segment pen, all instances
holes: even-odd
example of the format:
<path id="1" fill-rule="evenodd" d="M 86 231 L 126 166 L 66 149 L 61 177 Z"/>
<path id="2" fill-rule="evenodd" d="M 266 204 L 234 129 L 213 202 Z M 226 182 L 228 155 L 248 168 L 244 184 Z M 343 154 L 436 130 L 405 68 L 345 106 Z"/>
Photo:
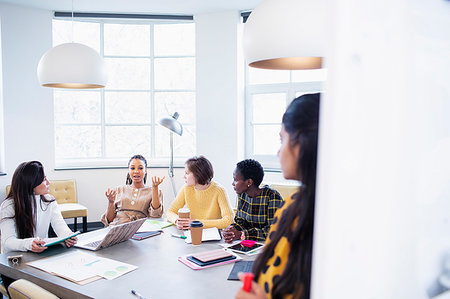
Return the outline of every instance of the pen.
<path id="1" fill-rule="evenodd" d="M 174 234 L 172 232 L 171 236 L 174 237 L 184 239 L 188 238 L 186 236 Z"/>
<path id="2" fill-rule="evenodd" d="M 242 290 L 246 292 L 250 292 L 251 290 L 251 285 L 254 277 L 253 273 L 245 273 L 244 276 L 244 278 Z"/>
<path id="3" fill-rule="evenodd" d="M 140 299 L 147 299 L 144 297 L 140 294 L 134 290 L 131 290 L 131 293 Z"/>

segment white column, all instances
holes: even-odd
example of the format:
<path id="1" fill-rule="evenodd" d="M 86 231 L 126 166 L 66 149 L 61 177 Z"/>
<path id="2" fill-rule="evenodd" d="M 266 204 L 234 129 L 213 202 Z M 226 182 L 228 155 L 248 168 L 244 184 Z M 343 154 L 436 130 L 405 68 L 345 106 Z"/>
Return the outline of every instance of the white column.
<path id="1" fill-rule="evenodd" d="M 442 271 L 443 258 L 450 249 L 450 1 L 411 1 L 375 1 L 345 0 L 332 2 L 333 31 L 326 62 L 329 72 L 327 91 L 322 103 L 320 135 L 319 166 L 313 270 L 312 298 L 380 298 L 427 298 L 437 293 L 436 280 Z"/>

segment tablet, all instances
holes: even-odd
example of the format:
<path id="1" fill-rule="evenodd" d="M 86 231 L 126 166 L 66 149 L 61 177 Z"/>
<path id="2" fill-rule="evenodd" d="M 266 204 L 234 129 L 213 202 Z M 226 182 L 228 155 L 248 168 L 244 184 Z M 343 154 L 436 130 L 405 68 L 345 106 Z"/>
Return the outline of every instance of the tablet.
<path id="1" fill-rule="evenodd" d="M 241 245 L 241 242 L 237 243 L 226 248 L 235 252 L 248 255 L 252 255 L 257 253 L 261 250 L 264 245 L 265 244 L 259 243 L 255 243 L 253 246 L 249 247 Z"/>
<path id="2" fill-rule="evenodd" d="M 62 238 L 57 237 L 55 238 L 49 238 L 45 239 L 46 243 L 42 246 L 45 247 L 46 247 L 58 244 L 68 239 L 78 235 L 80 232 L 78 231 L 74 233 L 73 233 L 66 237 Z"/>

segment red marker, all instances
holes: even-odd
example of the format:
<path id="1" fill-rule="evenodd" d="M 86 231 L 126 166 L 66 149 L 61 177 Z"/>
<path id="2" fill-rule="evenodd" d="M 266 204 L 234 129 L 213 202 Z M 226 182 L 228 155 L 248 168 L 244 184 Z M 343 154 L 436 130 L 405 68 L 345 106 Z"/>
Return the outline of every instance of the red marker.
<path id="1" fill-rule="evenodd" d="M 243 285 L 242 289 L 246 292 L 250 292 L 251 291 L 251 287 L 254 276 L 253 273 L 245 273 L 244 276 Z"/>

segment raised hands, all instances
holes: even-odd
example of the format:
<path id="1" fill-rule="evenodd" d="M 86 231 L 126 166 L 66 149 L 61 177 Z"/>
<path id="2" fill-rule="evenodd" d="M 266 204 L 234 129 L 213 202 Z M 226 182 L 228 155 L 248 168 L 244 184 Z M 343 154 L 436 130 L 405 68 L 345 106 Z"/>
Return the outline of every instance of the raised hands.
<path id="1" fill-rule="evenodd" d="M 152 185 L 153 187 L 157 187 L 164 181 L 165 177 L 165 175 L 162 179 L 159 177 L 156 176 L 152 177 Z"/>
<path id="2" fill-rule="evenodd" d="M 108 188 L 106 192 L 105 193 L 106 196 L 109 202 L 109 203 L 113 204 L 114 203 L 117 192 L 116 190 Z"/>

